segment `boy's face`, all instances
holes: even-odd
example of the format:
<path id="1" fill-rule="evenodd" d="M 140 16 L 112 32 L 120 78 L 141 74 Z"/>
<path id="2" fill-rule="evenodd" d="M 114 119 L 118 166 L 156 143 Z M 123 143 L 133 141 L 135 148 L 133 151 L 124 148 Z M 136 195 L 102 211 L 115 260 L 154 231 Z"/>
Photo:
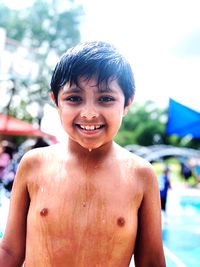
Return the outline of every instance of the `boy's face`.
<path id="1" fill-rule="evenodd" d="M 127 112 L 131 103 L 126 107 L 124 107 L 125 98 L 123 93 L 117 82 L 115 80 L 108 83 L 109 90 L 103 88 L 99 89 L 96 85 L 97 81 L 94 79 L 87 80 L 80 77 L 79 86 L 66 84 L 60 91 L 58 95 L 58 108 L 61 120 L 64 130 L 68 133 L 70 140 L 77 143 L 81 146 L 87 149 L 95 149 L 111 141 L 118 131 L 121 124 L 122 118 Z"/>

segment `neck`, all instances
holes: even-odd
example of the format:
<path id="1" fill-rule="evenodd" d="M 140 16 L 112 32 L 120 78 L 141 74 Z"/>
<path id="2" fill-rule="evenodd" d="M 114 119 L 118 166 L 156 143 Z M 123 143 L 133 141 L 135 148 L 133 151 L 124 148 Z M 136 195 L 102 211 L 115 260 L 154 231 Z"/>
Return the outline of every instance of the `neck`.
<path id="1" fill-rule="evenodd" d="M 69 140 L 68 145 L 67 143 L 67 148 L 70 154 L 75 156 L 79 158 L 83 158 L 85 157 L 92 160 L 95 160 L 95 158 L 99 158 L 104 157 L 110 152 L 113 150 L 114 142 L 112 141 L 101 146 L 97 148 L 93 149 L 85 148 L 81 146 L 77 143 Z"/>

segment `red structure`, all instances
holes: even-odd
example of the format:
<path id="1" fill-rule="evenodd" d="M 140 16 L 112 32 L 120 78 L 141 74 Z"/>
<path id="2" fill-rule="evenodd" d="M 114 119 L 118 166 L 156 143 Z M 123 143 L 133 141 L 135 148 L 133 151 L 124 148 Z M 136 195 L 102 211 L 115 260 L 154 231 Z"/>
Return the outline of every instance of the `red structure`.
<path id="1" fill-rule="evenodd" d="M 35 127 L 30 123 L 17 119 L 13 117 L 8 116 L 4 114 L 0 114 L 0 134 L 11 135 L 31 136 L 41 137 L 48 138 L 54 143 L 58 142 L 57 141 L 56 137 L 42 131 L 38 128 Z"/>

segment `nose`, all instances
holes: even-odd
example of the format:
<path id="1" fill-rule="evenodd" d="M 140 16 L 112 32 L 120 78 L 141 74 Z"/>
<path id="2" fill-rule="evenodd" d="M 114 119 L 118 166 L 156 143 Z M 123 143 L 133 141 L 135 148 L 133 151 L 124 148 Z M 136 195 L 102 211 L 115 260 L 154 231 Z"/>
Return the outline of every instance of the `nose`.
<path id="1" fill-rule="evenodd" d="M 81 113 L 81 117 L 86 119 L 89 120 L 93 119 L 98 117 L 98 113 L 94 106 L 95 105 L 87 105 L 82 109 Z"/>

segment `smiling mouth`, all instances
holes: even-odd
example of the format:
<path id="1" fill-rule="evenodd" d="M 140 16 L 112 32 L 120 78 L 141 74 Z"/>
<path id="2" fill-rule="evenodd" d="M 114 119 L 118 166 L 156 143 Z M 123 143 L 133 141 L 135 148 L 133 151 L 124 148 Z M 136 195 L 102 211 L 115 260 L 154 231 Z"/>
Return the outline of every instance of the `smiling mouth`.
<path id="1" fill-rule="evenodd" d="M 87 131 L 93 131 L 98 130 L 104 127 L 104 125 L 86 125 L 76 124 L 76 126 L 82 130 Z"/>

